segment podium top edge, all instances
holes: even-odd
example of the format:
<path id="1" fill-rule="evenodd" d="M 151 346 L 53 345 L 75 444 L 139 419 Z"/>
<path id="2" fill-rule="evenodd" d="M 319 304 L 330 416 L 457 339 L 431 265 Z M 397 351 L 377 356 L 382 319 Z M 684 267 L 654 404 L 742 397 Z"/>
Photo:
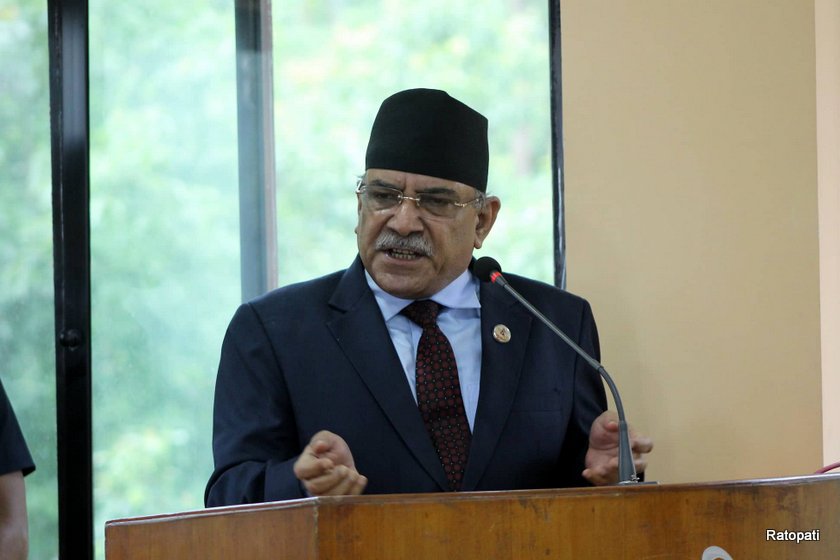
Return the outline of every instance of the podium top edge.
<path id="1" fill-rule="evenodd" d="M 726 490 L 749 487 L 772 486 L 789 486 L 828 483 L 840 483 L 840 473 L 826 473 L 828 474 L 687 483 L 647 483 L 578 488 L 545 489 L 467 492 L 460 493 L 387 494 L 352 496 L 315 497 L 292 500 L 236 505 L 117 519 L 106 521 L 106 527 L 125 524 L 152 523 L 184 517 L 208 517 L 241 513 L 245 514 L 267 510 L 316 509 L 321 505 L 379 503 L 385 504 L 438 502 L 443 499 L 458 501 L 478 501 L 512 499 L 559 497 L 573 498 L 577 496 L 608 495 L 619 495 L 624 493 L 699 490 L 704 491 L 719 489 Z"/>

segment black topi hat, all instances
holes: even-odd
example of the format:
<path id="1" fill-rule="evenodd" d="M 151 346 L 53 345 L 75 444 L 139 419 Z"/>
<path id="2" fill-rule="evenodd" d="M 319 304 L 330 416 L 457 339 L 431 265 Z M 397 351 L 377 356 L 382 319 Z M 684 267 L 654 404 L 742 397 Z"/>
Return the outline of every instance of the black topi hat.
<path id="1" fill-rule="evenodd" d="M 396 93 L 384 100 L 374 121 L 366 154 L 366 169 L 375 168 L 389 169 L 431 176 L 463 183 L 482 191 L 486 191 L 489 158 L 487 137 L 488 121 L 484 116 L 443 91 L 430 89 L 411 89 Z"/>

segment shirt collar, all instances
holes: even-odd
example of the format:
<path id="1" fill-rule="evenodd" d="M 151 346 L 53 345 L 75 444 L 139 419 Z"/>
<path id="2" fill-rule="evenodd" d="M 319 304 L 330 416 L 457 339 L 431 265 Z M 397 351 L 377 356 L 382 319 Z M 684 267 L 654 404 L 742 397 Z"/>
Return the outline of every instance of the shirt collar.
<path id="1" fill-rule="evenodd" d="M 429 298 L 447 308 L 454 309 L 480 309 L 480 304 L 478 296 L 479 284 L 474 275 L 467 269 L 447 286 Z M 384 291 L 373 279 L 369 272 L 365 270 L 366 280 L 374 295 L 386 322 L 395 316 L 414 300 L 399 298 Z"/>

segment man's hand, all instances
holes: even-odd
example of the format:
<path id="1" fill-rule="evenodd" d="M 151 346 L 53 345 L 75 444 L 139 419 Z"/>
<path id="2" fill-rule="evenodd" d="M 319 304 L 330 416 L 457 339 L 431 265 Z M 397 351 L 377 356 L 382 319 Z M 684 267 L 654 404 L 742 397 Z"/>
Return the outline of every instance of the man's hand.
<path id="1" fill-rule="evenodd" d="M 606 485 L 618 482 L 619 465 L 618 461 L 619 439 L 619 427 L 616 415 L 608 411 L 603 413 L 593 422 L 590 433 L 589 446 L 585 460 L 585 469 L 581 474 L 594 485 Z M 649 453 L 653 447 L 653 442 L 651 438 L 635 434 L 631 428 L 630 433 L 631 447 L 633 452 L 635 468 L 638 473 L 644 472 L 647 464 L 644 454 Z"/>
<path id="2" fill-rule="evenodd" d="M 355 467 L 351 452 L 346 442 L 338 435 L 328 431 L 321 431 L 314 435 L 294 465 L 294 472 L 296 476 L 303 484 L 308 493 L 313 496 L 338 495 L 358 495 L 362 493 L 367 483 L 367 478 L 359 474 Z"/>

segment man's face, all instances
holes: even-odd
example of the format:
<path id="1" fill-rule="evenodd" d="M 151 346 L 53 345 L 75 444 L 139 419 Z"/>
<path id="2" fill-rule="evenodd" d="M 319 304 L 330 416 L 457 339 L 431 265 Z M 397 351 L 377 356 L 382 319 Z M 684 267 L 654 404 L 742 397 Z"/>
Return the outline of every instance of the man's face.
<path id="1" fill-rule="evenodd" d="M 501 202 L 495 197 L 487 197 L 482 208 L 475 204 L 460 208 L 452 218 L 438 217 L 417 206 L 414 201 L 406 200 L 396 207 L 385 210 L 373 210 L 362 203 L 362 195 L 358 195 L 358 223 L 356 229 L 358 247 L 362 262 L 377 284 L 389 294 L 406 299 L 419 299 L 429 297 L 453 281 L 468 267 L 474 248 L 480 248 L 493 225 Z M 391 170 L 370 169 L 365 173 L 364 184 L 393 187 L 413 198 L 422 193 L 438 193 L 465 202 L 475 199 L 479 193 L 473 188 L 461 183 L 433 177 Z"/>

